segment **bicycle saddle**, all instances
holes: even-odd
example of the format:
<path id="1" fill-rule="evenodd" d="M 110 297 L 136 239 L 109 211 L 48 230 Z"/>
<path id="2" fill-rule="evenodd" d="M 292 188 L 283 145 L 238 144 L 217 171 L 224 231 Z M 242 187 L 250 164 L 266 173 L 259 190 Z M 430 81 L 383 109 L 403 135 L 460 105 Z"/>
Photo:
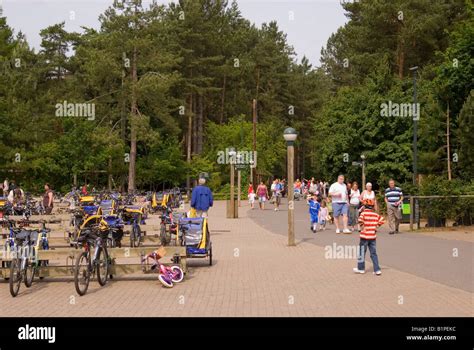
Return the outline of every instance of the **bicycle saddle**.
<path id="1" fill-rule="evenodd" d="M 90 230 L 83 230 L 85 231 L 81 231 L 80 235 L 78 238 L 78 242 L 84 242 L 88 240 L 94 240 L 98 238 L 97 234 Z"/>

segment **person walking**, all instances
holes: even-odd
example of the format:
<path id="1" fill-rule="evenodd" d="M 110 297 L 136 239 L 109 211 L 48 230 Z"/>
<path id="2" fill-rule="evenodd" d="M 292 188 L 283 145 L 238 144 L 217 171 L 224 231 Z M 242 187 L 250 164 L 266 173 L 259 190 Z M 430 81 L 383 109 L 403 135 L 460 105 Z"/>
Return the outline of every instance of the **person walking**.
<path id="1" fill-rule="evenodd" d="M 349 197 L 350 198 L 349 203 L 349 226 L 351 226 L 351 231 L 354 231 L 356 226 L 359 231 L 358 216 L 359 216 L 360 198 L 360 191 L 359 191 L 357 182 L 353 182 Z"/>
<path id="2" fill-rule="evenodd" d="M 275 206 L 274 211 L 278 211 L 281 202 L 282 192 L 282 186 L 279 179 L 276 179 L 274 184 L 273 191 L 273 195 L 275 203 Z"/>
<path id="3" fill-rule="evenodd" d="M 257 195 L 259 203 L 259 208 L 262 210 L 264 210 L 265 204 L 268 198 L 268 189 L 266 185 L 265 185 L 263 181 L 262 180 L 257 188 Z"/>
<path id="4" fill-rule="evenodd" d="M 348 220 L 348 197 L 346 184 L 344 182 L 344 175 L 339 175 L 337 181 L 330 186 L 328 195 L 332 197 L 332 207 L 334 215 L 334 221 L 336 225 L 336 233 L 338 234 L 341 232 L 340 227 L 340 223 L 339 221 L 342 216 L 343 232 L 349 234 L 352 232 L 347 228 Z"/>
<path id="5" fill-rule="evenodd" d="M 191 203 L 191 207 L 196 210 L 197 217 L 208 217 L 208 212 L 209 208 L 213 206 L 213 198 L 212 191 L 206 185 L 206 178 L 199 178 L 198 182 L 198 186 L 194 187 L 192 192 Z"/>
<path id="6" fill-rule="evenodd" d="M 252 183 L 249 183 L 248 190 L 248 194 L 251 194 L 249 193 L 254 192 L 253 185 Z"/>
<path id="7" fill-rule="evenodd" d="M 316 181 L 312 177 L 309 187 L 309 191 L 310 195 L 315 195 L 317 192 L 317 185 Z"/>
<path id="8" fill-rule="evenodd" d="M 403 194 L 401 188 L 396 186 L 394 180 L 390 178 L 389 183 L 389 187 L 385 191 L 385 201 L 387 208 L 387 212 L 389 224 L 389 234 L 399 233 L 399 225 L 402 218 L 401 209 L 401 205 L 403 201 Z"/>
<path id="9" fill-rule="evenodd" d="M 324 231 L 326 228 L 327 220 L 328 222 L 329 212 L 326 204 L 326 200 L 322 200 L 319 215 L 319 222 L 320 228 Z"/>
<path id="10" fill-rule="evenodd" d="M 318 229 L 319 215 L 320 208 L 320 204 L 317 199 L 317 196 L 313 195 L 308 197 L 307 203 L 309 207 L 310 221 L 310 228 L 314 234 L 315 233 L 316 233 Z"/>
<path id="11" fill-rule="evenodd" d="M 368 182 L 367 181 L 365 188 L 365 189 L 361 194 L 360 199 L 361 203 L 364 203 L 364 201 L 369 200 L 370 200 L 374 201 L 375 205 L 374 204 L 374 209 L 378 214 L 379 212 L 379 207 L 377 199 L 375 193 L 372 189 L 373 188 L 372 183 Z"/>
<path id="12" fill-rule="evenodd" d="M 256 195 L 252 188 L 250 193 L 248 193 L 248 197 L 249 203 L 251 207 L 251 209 L 254 209 L 254 206 Z"/>
<path id="13" fill-rule="evenodd" d="M 364 208 L 359 218 L 359 223 L 363 228 L 360 233 L 360 238 L 358 260 L 357 267 L 352 270 L 356 273 L 361 274 L 365 274 L 365 255 L 368 248 L 374 269 L 374 275 L 381 276 L 381 271 L 376 250 L 376 235 L 377 227 L 381 226 L 384 222 L 383 218 L 380 215 L 373 211 L 374 207 L 374 202 L 370 200 L 366 200 L 364 203 Z"/>
<path id="14" fill-rule="evenodd" d="M 3 196 L 6 197 L 8 196 L 9 192 L 9 182 L 7 178 L 6 178 L 3 183 Z"/>
<path id="15" fill-rule="evenodd" d="M 46 214 L 48 215 L 52 213 L 53 207 L 53 201 L 54 195 L 53 197 L 53 192 L 51 189 L 49 184 L 47 182 L 44 186 L 45 192 L 43 196 L 42 204 Z"/>

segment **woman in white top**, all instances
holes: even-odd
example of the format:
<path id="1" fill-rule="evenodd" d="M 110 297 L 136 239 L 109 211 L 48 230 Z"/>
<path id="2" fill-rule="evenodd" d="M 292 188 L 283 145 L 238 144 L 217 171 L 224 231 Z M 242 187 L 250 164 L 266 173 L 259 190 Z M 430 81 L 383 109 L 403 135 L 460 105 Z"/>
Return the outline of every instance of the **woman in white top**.
<path id="1" fill-rule="evenodd" d="M 360 197 L 360 201 L 362 202 L 365 200 L 373 200 L 375 204 L 374 209 L 378 214 L 379 209 L 377 200 L 375 194 L 375 193 L 372 189 L 372 185 L 369 181 L 366 185 L 366 189 L 361 193 Z"/>
<path id="2" fill-rule="evenodd" d="M 349 214 L 349 226 L 351 226 L 351 230 L 354 231 L 355 227 L 359 230 L 359 226 L 358 221 L 359 214 L 360 196 L 361 196 L 360 191 L 359 191 L 357 182 L 353 182 L 353 184 L 350 193 L 350 198 L 349 205 L 350 203 Z"/>

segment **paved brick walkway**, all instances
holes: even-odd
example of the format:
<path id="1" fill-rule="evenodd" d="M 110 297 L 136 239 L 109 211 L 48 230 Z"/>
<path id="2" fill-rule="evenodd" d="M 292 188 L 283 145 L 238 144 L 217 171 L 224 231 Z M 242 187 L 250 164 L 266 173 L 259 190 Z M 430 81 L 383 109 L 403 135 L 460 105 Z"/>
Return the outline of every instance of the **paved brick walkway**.
<path id="1" fill-rule="evenodd" d="M 87 296 L 77 297 L 72 280 L 36 282 L 31 289 L 22 288 L 18 297 L 10 298 L 7 282 L 0 282 L 0 299 L 4 301 L 0 310 L 0 316 L 473 316 L 472 293 L 437 283 L 403 272 L 385 267 L 380 278 L 369 273 L 362 275 L 352 274 L 355 261 L 344 259 L 325 259 L 325 248 L 303 242 L 294 247 L 286 247 L 286 237 L 269 232 L 256 224 L 247 215 L 245 207 L 240 210 L 241 217 L 236 220 L 225 219 L 225 204 L 218 201 L 211 213 L 210 224 L 216 264 L 210 268 L 205 260 L 194 260 L 190 262 L 190 272 L 185 281 L 171 289 L 162 288 L 156 279 L 140 280 L 121 279 L 114 280 L 101 289 L 96 282 L 91 282 Z"/>

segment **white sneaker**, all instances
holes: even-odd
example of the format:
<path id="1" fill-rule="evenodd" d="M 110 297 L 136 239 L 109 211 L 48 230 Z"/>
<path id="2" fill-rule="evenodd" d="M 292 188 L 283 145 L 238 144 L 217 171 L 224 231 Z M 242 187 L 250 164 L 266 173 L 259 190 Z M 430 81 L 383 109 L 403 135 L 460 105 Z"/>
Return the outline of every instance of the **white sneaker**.
<path id="1" fill-rule="evenodd" d="M 277 208 L 274 208 L 274 211 L 277 211 Z"/>
<path id="2" fill-rule="evenodd" d="M 340 229 L 336 229 L 336 234 L 340 234 Z"/>
<path id="3" fill-rule="evenodd" d="M 352 233 L 351 230 L 347 229 L 345 229 L 344 228 L 343 233 L 350 233 L 348 234 Z"/>
<path id="4" fill-rule="evenodd" d="M 379 270 L 373 273 L 376 275 L 379 276 L 383 273 Z"/>
<path id="5" fill-rule="evenodd" d="M 360 270 L 357 268 L 353 268 L 354 273 L 360 274 L 364 274 L 365 272 L 364 270 Z"/>

